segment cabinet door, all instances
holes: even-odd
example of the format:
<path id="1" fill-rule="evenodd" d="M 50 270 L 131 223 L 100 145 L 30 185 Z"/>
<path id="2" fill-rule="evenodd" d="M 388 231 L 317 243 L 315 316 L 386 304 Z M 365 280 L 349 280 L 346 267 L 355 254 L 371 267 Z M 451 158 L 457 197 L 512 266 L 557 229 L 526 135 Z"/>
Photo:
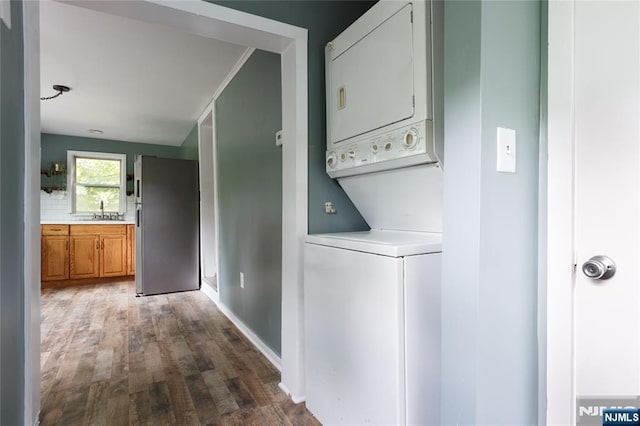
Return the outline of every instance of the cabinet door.
<path id="1" fill-rule="evenodd" d="M 126 276 L 127 272 L 127 235 L 102 235 L 100 238 L 101 258 L 100 267 L 100 277 Z"/>
<path id="2" fill-rule="evenodd" d="M 52 235 L 50 236 L 43 236 L 41 240 L 41 281 L 65 280 L 69 278 L 69 236 L 62 236 Z"/>
<path id="3" fill-rule="evenodd" d="M 127 228 L 127 275 L 135 275 L 135 225 L 128 225 Z"/>
<path id="4" fill-rule="evenodd" d="M 74 279 L 79 278 L 91 278 L 99 276 L 99 247 L 100 241 L 98 235 L 74 235 L 70 237 L 71 252 L 70 253 L 71 257 L 70 264 L 70 278 Z"/>

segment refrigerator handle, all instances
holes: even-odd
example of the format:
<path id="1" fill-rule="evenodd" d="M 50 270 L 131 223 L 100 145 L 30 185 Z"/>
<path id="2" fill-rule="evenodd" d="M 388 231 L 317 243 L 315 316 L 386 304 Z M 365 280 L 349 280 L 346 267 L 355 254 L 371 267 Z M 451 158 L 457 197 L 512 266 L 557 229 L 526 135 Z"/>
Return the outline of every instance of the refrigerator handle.
<path id="1" fill-rule="evenodd" d="M 140 227 L 140 219 L 141 219 L 140 215 L 141 209 L 139 208 L 137 209 L 136 210 L 136 227 Z"/>
<path id="2" fill-rule="evenodd" d="M 139 198 L 140 196 L 140 179 L 137 179 L 136 182 L 136 198 Z"/>

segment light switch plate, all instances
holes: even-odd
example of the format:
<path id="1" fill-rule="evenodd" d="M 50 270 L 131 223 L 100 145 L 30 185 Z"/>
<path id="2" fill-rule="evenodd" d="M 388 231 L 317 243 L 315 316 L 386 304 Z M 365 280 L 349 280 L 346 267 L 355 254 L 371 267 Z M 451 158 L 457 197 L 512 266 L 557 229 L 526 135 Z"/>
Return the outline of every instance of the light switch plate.
<path id="1" fill-rule="evenodd" d="M 516 131 L 512 129 L 497 127 L 497 172 L 516 173 Z"/>

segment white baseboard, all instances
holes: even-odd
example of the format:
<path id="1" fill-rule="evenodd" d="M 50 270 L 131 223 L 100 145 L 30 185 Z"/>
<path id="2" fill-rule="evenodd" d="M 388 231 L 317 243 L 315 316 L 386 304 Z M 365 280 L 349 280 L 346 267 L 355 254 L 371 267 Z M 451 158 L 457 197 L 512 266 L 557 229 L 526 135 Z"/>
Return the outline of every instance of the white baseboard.
<path id="1" fill-rule="evenodd" d="M 279 385 L 280 389 L 288 395 L 289 395 L 292 401 L 296 404 L 298 404 L 306 401 L 306 396 L 293 396 L 287 387 L 283 382 L 280 382 Z"/>
<path id="2" fill-rule="evenodd" d="M 210 283 L 202 279 L 201 282 L 201 291 L 204 292 L 217 306 L 219 303 L 219 293 L 211 287 Z"/>
<path id="3" fill-rule="evenodd" d="M 282 371 L 281 358 L 270 348 L 247 326 L 238 318 L 233 313 L 230 309 L 219 300 L 218 293 L 213 290 L 209 285 L 203 282 L 201 289 L 217 306 L 220 310 L 244 335 L 267 359 L 271 364 L 281 372 Z"/>

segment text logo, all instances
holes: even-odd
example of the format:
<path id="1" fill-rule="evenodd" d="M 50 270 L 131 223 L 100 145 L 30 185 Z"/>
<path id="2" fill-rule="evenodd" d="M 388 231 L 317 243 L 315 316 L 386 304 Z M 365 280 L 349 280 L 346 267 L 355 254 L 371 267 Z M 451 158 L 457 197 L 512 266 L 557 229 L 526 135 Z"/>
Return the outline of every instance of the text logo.
<path id="1" fill-rule="evenodd" d="M 576 405 L 576 426 L 582 426 L 627 425 L 640 426 L 640 396 L 614 397 L 578 397 Z"/>
<path id="2" fill-rule="evenodd" d="M 640 410 L 633 408 L 626 408 L 624 409 L 605 409 L 603 412 L 603 418 L 602 425 L 605 426 L 624 425 L 635 426 L 640 426 Z"/>

